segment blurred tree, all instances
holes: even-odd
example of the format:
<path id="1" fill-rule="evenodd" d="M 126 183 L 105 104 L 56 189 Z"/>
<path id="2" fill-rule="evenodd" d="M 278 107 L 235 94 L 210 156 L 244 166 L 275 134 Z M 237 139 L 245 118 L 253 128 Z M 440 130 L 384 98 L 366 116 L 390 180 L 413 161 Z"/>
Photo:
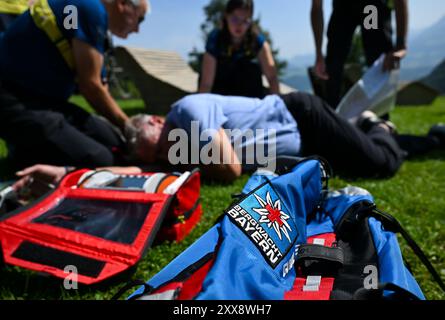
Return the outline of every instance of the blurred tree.
<path id="1" fill-rule="evenodd" d="M 201 24 L 200 28 L 202 33 L 202 39 L 205 45 L 208 35 L 213 29 L 221 27 L 221 22 L 224 12 L 227 0 L 211 0 L 209 4 L 203 8 L 206 16 L 205 22 Z M 272 39 L 270 33 L 266 30 L 262 29 L 260 23 L 260 17 L 256 18 L 254 22 L 258 27 L 260 31 L 264 35 L 266 39 L 269 43 L 272 49 L 272 53 L 274 57 L 277 69 L 279 75 L 283 75 L 282 74 L 287 65 L 286 61 L 279 59 L 278 55 L 280 50 L 274 48 Z M 197 72 L 201 72 L 201 63 L 204 52 L 199 51 L 195 46 L 189 54 L 189 63 L 192 68 Z"/>

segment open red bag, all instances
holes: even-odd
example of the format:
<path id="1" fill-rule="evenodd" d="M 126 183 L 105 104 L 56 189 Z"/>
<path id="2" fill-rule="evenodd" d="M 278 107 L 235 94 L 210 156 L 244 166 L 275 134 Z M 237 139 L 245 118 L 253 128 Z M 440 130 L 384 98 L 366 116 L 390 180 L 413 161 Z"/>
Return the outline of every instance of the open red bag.
<path id="1" fill-rule="evenodd" d="M 67 175 L 53 191 L 28 206 L 0 216 L 0 240 L 4 263 L 50 274 L 64 279 L 68 276 L 67 268 L 76 270 L 77 282 L 85 284 L 94 284 L 110 278 L 136 265 L 156 238 L 160 240 L 181 241 L 199 221 L 202 211 L 199 203 L 200 185 L 200 174 L 198 170 L 181 174 L 148 173 L 132 176 L 117 176 L 102 185 L 94 186 L 91 182 L 94 175 L 111 177 L 111 173 L 92 172 L 87 170 L 80 170 Z"/>

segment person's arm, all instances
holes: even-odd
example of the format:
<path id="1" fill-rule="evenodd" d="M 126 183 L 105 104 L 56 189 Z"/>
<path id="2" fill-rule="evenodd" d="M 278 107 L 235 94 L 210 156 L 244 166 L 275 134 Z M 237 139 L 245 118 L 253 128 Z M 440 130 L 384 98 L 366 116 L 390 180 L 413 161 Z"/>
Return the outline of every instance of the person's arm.
<path id="1" fill-rule="evenodd" d="M 125 124 L 129 119 L 127 116 L 118 105 L 101 80 L 101 73 L 103 62 L 103 56 L 94 48 L 90 45 L 84 42 L 74 38 L 72 44 L 79 87 L 80 92 L 97 112 L 106 118 L 122 130 L 125 130 Z"/>
<path id="2" fill-rule="evenodd" d="M 407 45 L 407 41 L 409 21 L 409 17 L 408 0 L 395 0 L 396 26 L 397 24 L 397 37 L 396 50 L 406 49 Z"/>
<path id="3" fill-rule="evenodd" d="M 397 40 L 395 48 L 393 51 L 386 55 L 384 63 L 384 70 L 389 70 L 398 69 L 400 65 L 400 61 L 406 56 L 407 52 L 407 39 L 408 31 L 409 17 L 408 0 L 394 0 L 395 9 L 397 30 Z"/>
<path id="4" fill-rule="evenodd" d="M 265 75 L 268 81 L 270 89 L 270 94 L 280 94 L 279 86 L 279 82 L 276 68 L 275 63 L 270 46 L 266 40 L 263 45 L 263 46 L 258 55 L 258 58 L 260 62 L 263 74 Z"/>
<path id="5" fill-rule="evenodd" d="M 213 164 L 202 166 L 202 170 L 204 174 L 214 179 L 225 182 L 232 182 L 241 175 L 242 171 L 241 163 L 228 138 L 226 134 L 222 128 L 218 132 L 218 134 L 214 136 L 211 143 L 213 143 L 215 148 L 219 149 L 220 159 L 219 164 Z"/>
<path id="6" fill-rule="evenodd" d="M 134 166 L 128 167 L 118 167 L 114 166 L 116 167 L 103 167 L 95 169 L 98 171 L 102 171 L 102 170 L 111 172 L 118 175 L 137 175 L 143 173 L 143 169 L 139 167 Z"/>
<path id="7" fill-rule="evenodd" d="M 199 88 L 199 93 L 208 93 L 212 90 L 216 73 L 217 65 L 217 61 L 215 57 L 214 57 L 210 54 L 206 52 L 203 57 L 201 77 Z"/>
<path id="8" fill-rule="evenodd" d="M 19 180 L 12 186 L 14 190 L 18 192 L 30 184 L 36 179 L 44 184 L 50 185 L 54 185 L 58 183 L 67 173 L 73 169 L 73 168 L 55 166 L 38 164 L 27 168 L 20 171 L 16 173 Z"/>
<path id="9" fill-rule="evenodd" d="M 316 50 L 316 56 L 315 69 L 316 75 L 320 78 L 324 80 L 328 80 L 328 75 L 326 71 L 325 61 L 322 50 L 323 48 L 324 23 L 323 4 L 323 0 L 312 0 L 311 17 L 311 22 L 314 39 Z"/>
<path id="10" fill-rule="evenodd" d="M 13 189 L 18 192 L 27 186 L 35 180 L 39 180 L 41 183 L 53 186 L 60 182 L 63 177 L 70 172 L 77 169 L 74 167 L 67 167 L 48 165 L 39 164 L 27 168 L 20 171 L 16 173 L 19 180 L 13 184 Z M 105 167 L 95 169 L 97 170 L 104 170 L 109 171 L 115 174 L 122 175 L 136 175 L 142 173 L 142 169 L 138 167 L 132 166 L 134 167 Z"/>

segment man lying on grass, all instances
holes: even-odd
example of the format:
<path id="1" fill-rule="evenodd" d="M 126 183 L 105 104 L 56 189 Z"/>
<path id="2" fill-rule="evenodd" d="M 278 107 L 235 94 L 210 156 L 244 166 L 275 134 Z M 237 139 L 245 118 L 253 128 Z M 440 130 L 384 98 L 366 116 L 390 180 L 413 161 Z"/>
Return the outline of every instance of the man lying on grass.
<path id="1" fill-rule="evenodd" d="M 362 176 L 388 177 L 395 174 L 406 157 L 427 152 L 445 146 L 445 126 L 441 125 L 433 127 L 428 135 L 423 137 L 400 135 L 395 132 L 394 126 L 389 122 L 378 119 L 374 114 L 366 112 L 353 123 L 339 116 L 322 100 L 310 94 L 297 92 L 287 95 L 271 95 L 262 100 L 253 98 L 230 97 L 208 94 L 189 95 L 175 103 L 166 118 L 155 116 L 137 116 L 132 119 L 134 129 L 128 132 L 128 137 L 136 158 L 145 164 L 160 163 L 175 165 L 176 170 L 179 165 L 190 166 L 199 163 L 204 174 L 214 179 L 229 182 L 241 175 L 243 171 L 250 171 L 259 166 L 264 165 L 275 156 L 305 156 L 318 155 L 328 160 L 336 172 L 343 172 L 349 175 Z M 36 173 L 36 169 L 23 171 L 21 177 Z M 63 168 L 57 168 L 60 177 L 65 172 Z M 137 168 L 129 168 L 132 172 L 141 170 Z"/>

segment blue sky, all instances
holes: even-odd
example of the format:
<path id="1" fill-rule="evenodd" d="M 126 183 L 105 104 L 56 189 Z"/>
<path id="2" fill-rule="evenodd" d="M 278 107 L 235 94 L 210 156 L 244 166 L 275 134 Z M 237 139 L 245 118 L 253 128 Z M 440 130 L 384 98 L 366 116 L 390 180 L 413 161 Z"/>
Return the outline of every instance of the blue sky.
<path id="1" fill-rule="evenodd" d="M 195 46 L 202 49 L 203 45 L 199 26 L 205 19 L 203 8 L 210 0 L 151 0 L 152 6 L 152 12 L 143 23 L 139 34 L 131 35 L 126 41 L 116 40 L 116 44 L 123 44 L 136 47 L 176 51 L 186 58 L 189 51 Z M 313 53 L 314 48 L 309 15 L 311 0 L 255 0 L 256 9 L 255 15 L 261 17 L 262 26 L 270 32 L 276 47 L 280 49 L 280 57 L 287 59 L 297 55 Z M 410 0 L 410 28 L 412 32 L 429 26 L 445 15 L 445 0 Z M 331 9 L 331 0 L 324 0 L 325 14 L 325 19 L 328 19 Z"/>

